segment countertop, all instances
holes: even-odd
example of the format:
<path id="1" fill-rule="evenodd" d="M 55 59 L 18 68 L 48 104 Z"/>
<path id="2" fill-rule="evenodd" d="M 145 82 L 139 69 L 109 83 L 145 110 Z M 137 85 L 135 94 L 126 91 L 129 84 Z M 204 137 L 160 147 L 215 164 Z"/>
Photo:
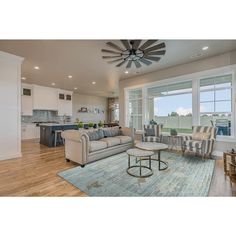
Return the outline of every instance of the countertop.
<path id="1" fill-rule="evenodd" d="M 39 124 L 39 126 L 50 126 L 48 127 L 53 126 L 64 126 L 77 125 L 74 123 L 41 123 L 43 124 Z"/>

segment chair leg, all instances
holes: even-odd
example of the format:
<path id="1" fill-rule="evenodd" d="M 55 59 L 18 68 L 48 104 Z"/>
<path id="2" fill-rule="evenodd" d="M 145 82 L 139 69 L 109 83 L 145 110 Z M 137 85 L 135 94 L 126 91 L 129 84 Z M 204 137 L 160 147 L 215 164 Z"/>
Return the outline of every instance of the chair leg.
<path id="1" fill-rule="evenodd" d="M 202 155 L 202 160 L 205 161 L 205 154 Z"/>

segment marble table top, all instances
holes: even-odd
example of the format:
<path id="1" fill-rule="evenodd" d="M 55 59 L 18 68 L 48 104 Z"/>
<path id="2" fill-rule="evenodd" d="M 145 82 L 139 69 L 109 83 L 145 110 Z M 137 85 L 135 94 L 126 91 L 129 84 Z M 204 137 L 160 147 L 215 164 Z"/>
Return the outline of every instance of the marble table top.
<path id="1" fill-rule="evenodd" d="M 168 145 L 162 143 L 152 142 L 138 142 L 140 143 L 136 143 L 135 146 L 137 148 L 144 150 L 152 151 L 156 151 L 168 149 Z"/>
<path id="2" fill-rule="evenodd" d="M 150 151 L 147 151 L 136 148 L 131 148 L 133 149 L 128 149 L 127 152 L 127 154 L 132 156 L 139 157 L 148 157 L 154 155 L 154 152 Z"/>

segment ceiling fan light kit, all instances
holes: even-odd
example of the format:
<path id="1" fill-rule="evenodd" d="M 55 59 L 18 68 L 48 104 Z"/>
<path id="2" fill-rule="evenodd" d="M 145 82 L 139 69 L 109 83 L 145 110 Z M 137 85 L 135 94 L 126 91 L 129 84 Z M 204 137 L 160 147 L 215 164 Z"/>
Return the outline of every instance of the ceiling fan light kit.
<path id="1" fill-rule="evenodd" d="M 104 59 L 108 59 L 108 64 L 117 63 L 115 67 L 120 67 L 125 64 L 126 68 L 131 68 L 132 64 L 133 64 L 137 67 L 135 68 L 139 68 L 143 65 L 144 65 L 148 66 L 152 64 L 152 62 L 158 62 L 161 58 L 161 57 L 165 55 L 166 51 L 165 49 L 166 47 L 165 43 L 158 43 L 158 40 L 148 40 L 142 44 L 142 40 L 120 40 L 122 45 L 122 47 L 112 42 L 107 42 L 106 45 L 113 50 L 107 49 L 102 49 L 101 51 L 107 54 L 101 57 Z"/>

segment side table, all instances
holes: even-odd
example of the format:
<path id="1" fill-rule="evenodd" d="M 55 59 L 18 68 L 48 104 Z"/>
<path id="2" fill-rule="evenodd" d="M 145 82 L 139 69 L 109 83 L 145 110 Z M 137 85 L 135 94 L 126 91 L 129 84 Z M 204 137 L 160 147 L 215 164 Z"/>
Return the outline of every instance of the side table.
<path id="1" fill-rule="evenodd" d="M 227 159 L 230 158 L 230 162 L 235 165 L 236 165 L 236 153 L 226 152 L 224 152 L 223 155 L 224 170 L 224 174 L 228 176 L 229 174 L 228 164 L 226 163 L 228 163 Z"/>

